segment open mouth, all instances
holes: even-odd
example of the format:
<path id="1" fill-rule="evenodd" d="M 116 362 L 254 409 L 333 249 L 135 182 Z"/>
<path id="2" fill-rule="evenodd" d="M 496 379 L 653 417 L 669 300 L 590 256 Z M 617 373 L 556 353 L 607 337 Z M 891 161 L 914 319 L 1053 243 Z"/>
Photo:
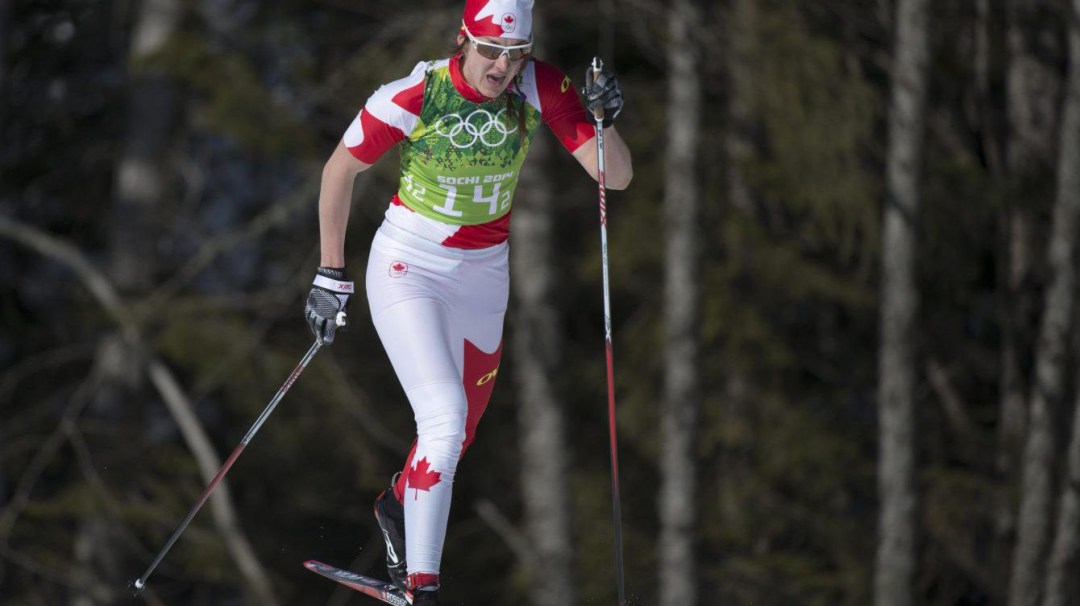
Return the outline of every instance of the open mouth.
<path id="1" fill-rule="evenodd" d="M 486 80 L 492 87 L 498 87 L 502 85 L 506 78 L 505 75 L 500 76 L 496 75 L 489 74 L 486 76 Z"/>

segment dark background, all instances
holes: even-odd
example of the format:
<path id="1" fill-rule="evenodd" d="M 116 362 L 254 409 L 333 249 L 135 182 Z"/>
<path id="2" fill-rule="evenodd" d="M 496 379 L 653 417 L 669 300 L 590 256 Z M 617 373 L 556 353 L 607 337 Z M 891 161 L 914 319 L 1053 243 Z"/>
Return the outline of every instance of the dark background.
<path id="1" fill-rule="evenodd" d="M 149 54 L 137 53 L 133 35 L 143 1 L 3 1 L 0 10 L 0 218 L 0 431 L 0 602 L 14 604 L 141 604 L 125 597 L 124 582 L 141 574 L 207 483 L 147 369 L 151 358 L 172 372 L 221 459 L 232 450 L 311 343 L 301 309 L 318 259 L 316 203 L 321 167 L 366 98 L 380 84 L 406 75 L 417 61 L 445 56 L 458 26 L 462 2 L 184 0 L 168 38 Z M 627 583 L 631 604 L 657 604 L 660 387 L 662 383 L 663 200 L 668 43 L 694 45 L 701 53 L 702 108 L 699 153 L 702 413 L 698 446 L 700 604 L 864 604 L 871 602 L 876 523 L 878 282 L 892 29 L 891 2 L 761 0 L 750 37 L 751 121 L 731 121 L 730 2 L 704 3 L 699 27 L 685 41 L 668 40 L 665 3 L 652 0 L 542 1 L 536 6 L 538 55 L 564 69 L 579 87 L 586 65 L 598 51 L 621 78 L 628 103 L 617 124 L 635 156 L 631 189 L 607 196 Z M 979 20 L 973 2 L 931 2 L 931 63 L 918 253 L 917 384 L 918 604 L 1003 604 L 1019 493 L 1017 465 L 1022 441 L 1002 430 L 1002 377 L 1014 371 L 1024 394 L 1030 382 L 1046 272 L 1069 6 L 1064 0 L 1031 2 L 1020 24 L 1044 88 L 1029 93 L 1045 119 L 1020 135 L 1007 124 L 1005 1 L 989 0 L 989 19 Z M 349 330 L 318 355 L 227 476 L 239 522 L 282 604 L 369 604 L 302 569 L 310 557 L 382 577 L 382 551 L 370 504 L 402 462 L 412 435 L 411 415 L 358 296 Z M 615 603 L 596 188 L 556 143 L 540 169 L 555 189 L 557 255 L 534 261 L 555 267 L 571 474 L 568 478 L 581 603 Z M 490 505 L 513 526 L 523 518 L 512 354 L 505 354 L 493 400 L 457 476 L 442 577 L 448 604 L 528 604 L 527 571 L 478 505 Z M 254 604 L 206 506 L 153 575 L 145 604 Z M 368 245 L 397 182 L 393 151 L 358 180 L 346 251 L 352 277 L 362 280 Z M 1067 373 L 1065 395 L 1054 408 L 1060 453 L 1068 437 L 1074 373 Z M 752 194 L 750 206 L 736 208 L 726 194 L 732 169 L 739 170 Z M 89 287 L 91 274 L 104 278 L 121 298 L 111 308 Z M 157 190 L 141 194 L 124 187 L 125 171 L 140 171 Z M 1025 160 L 1009 161 L 1010 143 L 1024 134 L 1035 142 Z M 752 150 L 736 163 L 726 146 L 737 128 Z M 1012 273 L 1016 254 L 1027 254 L 1018 278 Z"/>

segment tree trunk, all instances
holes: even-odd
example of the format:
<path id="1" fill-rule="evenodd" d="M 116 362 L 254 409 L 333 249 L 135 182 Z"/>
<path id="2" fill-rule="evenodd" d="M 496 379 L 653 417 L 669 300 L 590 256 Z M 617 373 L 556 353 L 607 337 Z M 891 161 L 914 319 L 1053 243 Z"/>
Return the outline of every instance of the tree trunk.
<path id="1" fill-rule="evenodd" d="M 1058 128 L 1058 102 L 1061 85 L 1055 66 L 1039 59 L 1040 37 L 1047 35 L 1045 25 L 1038 17 L 1039 5 L 1045 0 L 1007 0 L 1006 30 L 1008 61 L 1006 76 L 1007 116 L 1009 131 L 1006 154 L 1006 161 L 1014 177 L 1053 166 Z"/>
<path id="2" fill-rule="evenodd" d="M 728 73 L 728 126 L 724 141 L 726 160 L 725 172 L 727 179 L 726 191 L 730 207 L 748 218 L 753 216 L 753 203 L 749 186 L 745 177 L 746 166 L 753 154 L 754 109 L 754 67 L 753 62 L 756 21 L 756 8 L 754 0 L 732 0 L 725 20 L 728 40 L 728 56 L 724 58 Z"/>
<path id="3" fill-rule="evenodd" d="M 1047 573 L 1045 606 L 1065 606 L 1069 596 L 1075 596 L 1076 585 L 1077 559 L 1080 552 L 1080 395 L 1074 407 L 1072 433 L 1068 447 L 1066 475 L 1061 490 L 1057 524 Z M 1062 110 L 1062 128 L 1058 154 L 1057 195 L 1056 207 L 1071 210 L 1066 214 L 1068 223 L 1063 227 L 1064 235 L 1072 239 L 1075 232 L 1077 218 L 1080 213 L 1080 152 L 1080 0 L 1073 0 L 1068 32 L 1069 48 L 1069 70 Z M 1069 257 L 1065 259 L 1071 276 L 1072 261 L 1075 257 L 1075 243 L 1070 241 L 1068 247 Z M 1070 291 L 1069 310 L 1073 309 L 1076 291 Z"/>
<path id="4" fill-rule="evenodd" d="M 1007 252 L 1003 289 L 1005 301 L 1002 307 L 1002 365 L 1000 385 L 1001 392 L 996 467 L 1005 486 L 1018 481 L 1021 455 L 1028 421 L 1028 393 L 1032 386 L 1023 369 L 1025 353 L 1036 347 L 1030 320 L 1035 303 L 1030 286 L 1034 270 L 1034 212 L 1030 193 L 1037 190 L 1032 184 L 1045 181 L 1051 164 L 1056 122 L 1054 102 L 1059 86 L 1053 67 L 1040 62 L 1036 51 L 1038 38 L 1044 34 L 1044 28 L 1033 25 L 1035 9 L 1041 0 L 1004 0 L 1005 16 L 1005 113 L 1007 128 L 1004 145 L 1005 175 L 1010 195 L 1003 211 L 1004 248 Z M 995 516 L 995 530 L 1000 553 L 1013 543 L 1016 531 L 1016 503 L 1006 492 L 1002 497 Z M 1008 574 L 1001 574 L 1000 594 L 1007 592 Z"/>
<path id="5" fill-rule="evenodd" d="M 1031 272 L 1032 247 L 1030 218 L 1025 210 L 1014 206 L 1007 209 L 1004 221 L 1007 241 L 1006 282 L 1004 288 L 1006 300 L 1003 320 L 1002 369 L 1000 383 L 1000 403 L 998 435 L 999 449 L 997 460 L 998 471 L 1005 477 L 1010 477 L 1015 467 L 1015 448 L 1022 440 L 1026 423 L 1026 408 L 1025 383 L 1021 368 L 1024 345 L 1028 340 L 1024 335 L 1030 333 L 1025 327 L 1031 302 L 1026 290 Z"/>
<path id="6" fill-rule="evenodd" d="M 167 182 L 166 159 L 169 141 L 175 119 L 175 89 L 165 74 L 145 66 L 145 62 L 161 52 L 177 27 L 181 9 L 179 0 L 144 0 L 140 6 L 133 32 L 128 67 L 130 71 L 126 134 L 122 153 L 116 168 L 116 200 L 112 214 L 112 226 L 110 246 L 110 274 L 122 291 L 139 291 L 151 286 L 155 245 L 161 233 L 153 227 L 154 213 L 161 205 Z"/>
<path id="7" fill-rule="evenodd" d="M 145 294 L 154 284 L 156 245 L 164 233 L 157 223 L 163 214 L 171 179 L 167 159 L 172 133 L 176 120 L 176 90 L 168 75 L 153 67 L 150 61 L 163 51 L 178 27 L 182 14 L 182 3 L 178 0 L 142 0 L 134 23 L 128 61 L 130 91 L 126 110 L 127 122 L 121 155 L 117 162 L 115 176 L 116 197 L 111 216 L 108 262 L 110 279 L 120 292 L 134 295 Z M 92 408 L 93 414 L 108 417 L 119 414 L 121 403 L 133 393 L 144 390 L 142 373 L 146 373 L 165 401 L 192 450 L 207 483 L 221 463 L 201 426 L 168 369 L 157 360 L 149 362 L 128 343 L 119 343 L 130 339 L 114 333 L 102 338 L 106 372 Z M 236 564 L 249 598 L 260 604 L 276 604 L 272 586 L 250 543 L 240 529 L 224 483 L 209 500 L 223 543 Z M 103 552 L 110 549 L 106 541 L 94 545 Z"/>
<path id="8" fill-rule="evenodd" d="M 1025 398 L 1020 358 L 1029 338 L 1025 326 L 1031 302 L 1025 288 L 1032 271 L 1033 248 L 1032 225 L 1028 183 L 1042 179 L 1053 158 L 1057 122 L 1055 104 L 1060 86 L 1053 68 L 1038 60 L 1032 39 L 1042 34 L 1042 28 L 1031 26 L 1032 14 L 1039 0 L 1006 0 L 1006 64 L 1005 79 L 1007 135 L 1005 143 L 1005 169 L 1013 192 L 1025 192 L 1008 203 L 1004 218 L 1008 254 L 1005 289 L 1008 300 L 1004 329 L 1001 414 L 999 434 L 1003 452 L 999 458 L 999 465 L 1006 474 L 1015 466 L 1009 446 L 1020 443 L 1026 424 Z"/>
<path id="9" fill-rule="evenodd" d="M 124 294 L 146 292 L 151 287 L 155 259 L 154 242 L 162 235 L 152 227 L 153 214 L 160 208 L 164 181 L 164 160 L 173 123 L 174 93 L 167 77 L 146 68 L 145 61 L 161 52 L 176 28 L 180 12 L 179 0 L 145 0 L 134 5 L 137 12 L 133 25 L 127 66 L 129 82 L 123 147 L 115 165 L 114 182 L 115 191 L 108 228 L 108 274 L 114 286 Z M 145 361 L 125 343 L 125 336 L 120 331 L 103 334 L 99 341 L 97 359 L 98 384 L 86 417 L 115 426 L 131 409 L 123 403 L 146 401 L 144 377 Z M 114 530 L 104 527 L 93 511 L 79 525 L 84 529 L 93 529 L 93 539 L 80 532 L 74 538 L 82 565 L 101 577 L 114 550 Z M 100 603 L 78 590 L 79 595 L 73 599 L 85 604 Z"/>
<path id="10" fill-rule="evenodd" d="M 666 235 L 664 316 L 666 320 L 664 401 L 661 422 L 662 457 L 659 501 L 660 531 L 660 602 L 662 606 L 693 606 L 696 602 L 695 530 L 696 526 L 697 427 L 700 408 L 698 334 L 700 326 L 698 318 L 699 297 L 697 285 L 699 260 L 697 162 L 701 98 L 697 45 L 685 43 L 690 37 L 690 29 L 701 20 L 696 0 L 675 0 L 669 17 L 668 72 L 668 132 L 664 194 Z"/>
<path id="11" fill-rule="evenodd" d="M 534 139 L 529 158 L 521 171 L 521 186 L 514 207 L 514 230 L 511 265 L 514 300 L 512 343 L 523 470 L 521 476 L 527 531 L 536 557 L 530 575 L 533 603 L 539 606 L 571 606 L 577 603 L 573 572 L 573 553 L 568 502 L 569 489 L 565 422 L 558 383 L 563 344 L 557 314 L 555 248 L 552 241 L 555 199 L 544 167 L 550 152 L 550 138 L 544 132 Z"/>
<path id="12" fill-rule="evenodd" d="M 881 336 L 878 387 L 880 439 L 878 471 L 880 514 L 874 584 L 876 606 L 910 606 L 913 602 L 916 506 L 914 472 L 914 373 L 912 336 L 917 305 L 915 274 L 916 219 L 918 212 L 921 179 L 920 172 L 924 134 L 928 51 L 928 0 L 898 0 L 896 7 L 896 29 L 889 115 L 889 138 L 886 165 L 886 202 L 884 211 L 882 284 L 881 291 Z"/>
<path id="13" fill-rule="evenodd" d="M 1080 553 L 1080 396 L 1077 396 L 1074 407 L 1072 432 L 1068 449 L 1066 477 L 1061 490 L 1058 517 L 1049 563 L 1044 606 L 1069 606 L 1071 596 L 1077 596 L 1077 564 Z"/>
<path id="14" fill-rule="evenodd" d="M 997 17 L 1004 5 L 1004 0 L 976 0 L 975 5 L 973 70 L 975 77 L 973 95 L 972 120 L 980 134 L 979 145 L 989 173 L 994 177 L 1000 177 L 1005 167 L 1004 151 L 1005 122 L 1001 103 L 994 89 L 994 83 L 1001 78 L 1004 48 L 1001 24 L 1003 20 Z"/>
<path id="15" fill-rule="evenodd" d="M 12 0 L 0 0 L 0 95 L 5 94 L 6 90 L 7 63 L 8 59 L 6 50 L 9 42 L 8 29 Z M 0 132 L 5 132 L 1 129 L 4 125 L 3 114 L 0 114 Z"/>
<path id="16" fill-rule="evenodd" d="M 1009 606 L 1035 606 L 1038 602 L 1048 532 L 1051 500 L 1051 475 L 1054 463 L 1053 412 L 1063 393 L 1066 344 L 1075 296 L 1075 276 L 1072 259 L 1078 207 L 1074 196 L 1060 196 L 1055 208 L 1049 254 L 1051 282 L 1047 292 L 1036 354 L 1036 375 L 1031 394 L 1027 436 L 1022 460 L 1021 501 L 1018 519 L 1018 538 L 1013 560 Z"/>
<path id="17" fill-rule="evenodd" d="M 1010 582 L 1009 606 L 1037 606 L 1040 597 L 1051 513 L 1052 475 L 1054 460 L 1053 415 L 1064 389 L 1064 367 L 1067 343 L 1075 300 L 1075 270 L 1073 262 L 1077 221 L 1080 211 L 1080 196 L 1076 196 L 1076 171 L 1075 156 L 1069 157 L 1065 146 L 1071 145 L 1076 135 L 1077 124 L 1073 122 L 1063 129 L 1062 154 L 1059 164 L 1058 196 L 1054 206 L 1052 232 L 1048 251 L 1050 283 L 1045 298 L 1042 320 L 1036 352 L 1035 383 L 1031 392 L 1027 436 L 1022 460 L 1021 501 L 1018 519 L 1018 534 Z M 1073 90 L 1069 89 L 1069 108 L 1074 103 Z"/>

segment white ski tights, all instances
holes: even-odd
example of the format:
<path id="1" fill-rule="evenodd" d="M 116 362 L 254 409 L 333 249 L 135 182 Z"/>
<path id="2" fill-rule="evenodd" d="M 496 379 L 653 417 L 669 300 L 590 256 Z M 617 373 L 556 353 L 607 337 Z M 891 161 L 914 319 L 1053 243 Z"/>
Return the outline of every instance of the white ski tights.
<path id="1" fill-rule="evenodd" d="M 446 531 L 454 476 L 458 460 L 475 435 L 476 426 L 488 402 L 499 364 L 503 323 L 508 297 L 508 243 L 478 250 L 450 249 L 411 234 L 384 222 L 373 242 L 367 268 L 366 291 L 374 325 L 412 408 L 417 427 L 417 437 L 394 491 L 405 507 L 406 553 L 409 575 L 438 575 Z"/>

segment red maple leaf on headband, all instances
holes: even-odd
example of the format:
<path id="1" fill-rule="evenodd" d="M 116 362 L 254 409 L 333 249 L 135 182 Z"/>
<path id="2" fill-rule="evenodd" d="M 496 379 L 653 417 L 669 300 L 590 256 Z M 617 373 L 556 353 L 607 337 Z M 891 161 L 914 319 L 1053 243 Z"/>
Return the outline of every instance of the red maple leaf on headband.
<path id="1" fill-rule="evenodd" d="M 441 474 L 430 469 L 430 466 L 426 457 L 417 462 L 409 472 L 407 480 L 408 488 L 412 488 L 416 490 L 414 501 L 418 496 L 419 490 L 430 491 L 431 487 L 439 483 Z"/>
<path id="2" fill-rule="evenodd" d="M 504 17 L 504 21 L 509 24 L 512 24 L 514 21 L 514 17 L 511 15 L 507 15 Z"/>

